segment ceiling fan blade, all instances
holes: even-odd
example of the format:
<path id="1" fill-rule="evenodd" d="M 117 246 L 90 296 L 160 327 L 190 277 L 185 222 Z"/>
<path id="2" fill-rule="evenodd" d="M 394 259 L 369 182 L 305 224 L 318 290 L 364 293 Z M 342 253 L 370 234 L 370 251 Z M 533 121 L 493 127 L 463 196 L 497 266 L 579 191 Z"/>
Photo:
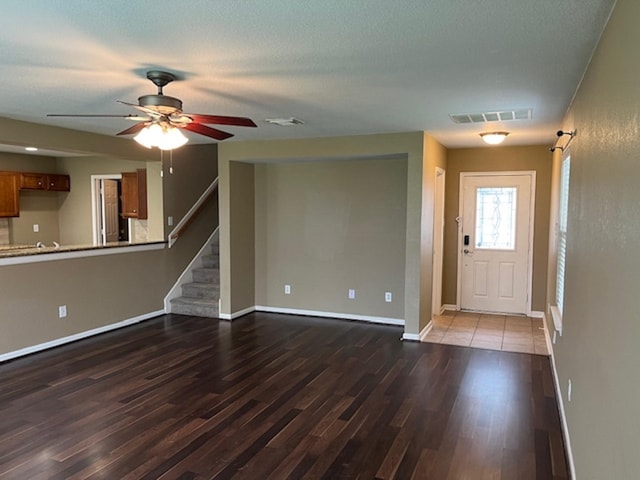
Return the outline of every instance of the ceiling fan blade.
<path id="1" fill-rule="evenodd" d="M 213 124 L 228 125 L 250 127 L 258 127 L 251 119 L 243 117 L 222 116 L 190 113 L 183 113 L 181 115 L 190 117 L 194 122 L 204 124 Z"/>
<path id="2" fill-rule="evenodd" d="M 179 127 L 193 132 L 219 140 L 223 140 L 229 138 L 233 136 L 233 134 L 216 129 L 197 123 L 190 123 Z"/>
<path id="3" fill-rule="evenodd" d="M 124 118 L 129 120 L 140 121 L 147 121 L 151 119 L 147 117 L 141 117 L 133 114 L 125 115 L 99 114 L 47 114 L 47 117 L 73 117 L 96 118 Z"/>
<path id="4" fill-rule="evenodd" d="M 160 113 L 152 109 L 140 106 L 141 105 L 134 104 L 127 102 L 119 100 L 116 100 L 117 102 L 134 108 L 146 113 L 152 117 L 154 118 L 158 118 L 162 116 Z"/>
<path id="5" fill-rule="evenodd" d="M 146 122 L 140 122 L 116 134 L 116 135 L 120 136 L 121 135 L 127 135 L 134 134 L 139 132 L 146 126 Z"/>

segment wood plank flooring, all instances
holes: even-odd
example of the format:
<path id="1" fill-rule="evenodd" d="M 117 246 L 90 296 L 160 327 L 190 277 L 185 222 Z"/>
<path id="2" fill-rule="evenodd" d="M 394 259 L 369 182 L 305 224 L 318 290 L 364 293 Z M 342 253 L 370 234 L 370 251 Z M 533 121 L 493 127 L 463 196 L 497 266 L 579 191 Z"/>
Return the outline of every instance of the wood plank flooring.
<path id="1" fill-rule="evenodd" d="M 542 356 L 400 341 L 402 328 L 337 320 L 270 314 L 250 314 L 231 323 L 193 317 L 170 315 L 0 365 L 0 478 L 7 479 L 349 479 L 568 479 L 549 358 Z"/>

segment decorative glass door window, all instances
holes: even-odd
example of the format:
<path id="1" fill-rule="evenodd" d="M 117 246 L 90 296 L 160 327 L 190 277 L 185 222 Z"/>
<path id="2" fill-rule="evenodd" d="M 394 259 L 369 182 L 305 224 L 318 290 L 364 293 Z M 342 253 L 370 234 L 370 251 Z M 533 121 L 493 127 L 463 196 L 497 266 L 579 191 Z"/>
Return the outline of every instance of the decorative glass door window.
<path id="1" fill-rule="evenodd" d="M 476 188 L 476 195 L 475 247 L 479 249 L 515 250 L 516 223 L 517 187 L 492 187 L 490 188 Z"/>

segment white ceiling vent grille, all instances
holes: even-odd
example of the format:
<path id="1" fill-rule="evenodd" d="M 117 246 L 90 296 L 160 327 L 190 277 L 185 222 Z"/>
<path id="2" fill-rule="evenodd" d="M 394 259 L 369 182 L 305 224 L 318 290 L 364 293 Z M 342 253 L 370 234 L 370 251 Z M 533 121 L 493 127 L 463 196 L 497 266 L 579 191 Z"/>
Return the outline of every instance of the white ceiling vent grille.
<path id="1" fill-rule="evenodd" d="M 521 109 L 517 110 L 509 110 L 493 112 L 460 114 L 450 114 L 450 117 L 454 123 L 459 124 L 481 123 L 502 121 L 525 120 L 531 120 L 532 116 L 532 109 Z"/>
<path id="2" fill-rule="evenodd" d="M 290 126 L 301 125 L 305 123 L 303 121 L 294 117 L 290 117 L 286 118 L 268 118 L 264 120 L 271 124 L 282 126 Z"/>

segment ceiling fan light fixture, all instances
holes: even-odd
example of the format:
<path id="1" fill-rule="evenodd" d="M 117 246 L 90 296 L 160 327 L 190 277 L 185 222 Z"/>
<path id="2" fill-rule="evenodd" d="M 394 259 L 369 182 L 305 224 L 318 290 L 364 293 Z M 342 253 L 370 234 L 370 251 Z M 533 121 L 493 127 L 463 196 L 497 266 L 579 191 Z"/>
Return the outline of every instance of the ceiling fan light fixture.
<path id="1" fill-rule="evenodd" d="M 487 132 L 483 133 L 479 133 L 484 142 L 490 145 L 497 145 L 503 142 L 509 134 L 508 132 Z"/>
<path id="2" fill-rule="evenodd" d="M 147 148 L 157 147 L 162 150 L 172 150 L 180 147 L 187 143 L 188 139 L 182 133 L 179 129 L 172 126 L 162 126 L 157 123 L 153 123 L 145 127 L 134 137 L 134 140 L 141 145 Z"/>
<path id="3" fill-rule="evenodd" d="M 168 127 L 164 132 L 157 145 L 159 149 L 164 150 L 172 150 L 180 147 L 186 144 L 188 141 L 187 137 L 177 128 L 173 127 Z"/>

